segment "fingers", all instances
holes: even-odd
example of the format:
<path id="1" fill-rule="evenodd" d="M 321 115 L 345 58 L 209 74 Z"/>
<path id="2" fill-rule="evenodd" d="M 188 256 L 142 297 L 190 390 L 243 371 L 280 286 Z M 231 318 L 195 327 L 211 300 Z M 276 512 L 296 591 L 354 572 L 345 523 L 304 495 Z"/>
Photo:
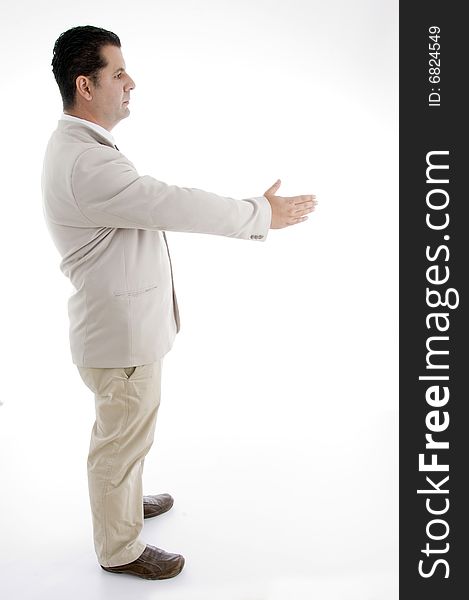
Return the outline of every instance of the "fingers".
<path id="1" fill-rule="evenodd" d="M 295 217 L 287 221 L 287 226 L 293 225 L 304 221 L 308 219 L 308 216 L 304 216 L 300 217 Z"/>
<path id="2" fill-rule="evenodd" d="M 317 204 L 317 200 L 308 201 L 296 203 L 291 203 L 288 212 L 292 217 L 299 217 L 307 214 L 315 210 Z"/>
<path id="3" fill-rule="evenodd" d="M 288 199 L 292 204 L 299 205 L 307 203 L 313 203 L 314 205 L 317 204 L 316 196 L 314 195 L 301 195 L 299 196 L 289 197 Z"/>
<path id="4" fill-rule="evenodd" d="M 296 224 L 304 221 L 308 219 L 307 214 L 312 212 L 316 209 L 317 201 L 315 195 L 302 195 L 299 196 L 288 198 L 288 205 L 289 203 L 287 226 Z"/>
<path id="5" fill-rule="evenodd" d="M 290 214 L 299 215 L 297 214 L 303 213 L 305 214 L 311 212 L 316 209 L 317 202 L 304 202 L 306 203 L 296 204 L 292 205 L 289 210 Z"/>

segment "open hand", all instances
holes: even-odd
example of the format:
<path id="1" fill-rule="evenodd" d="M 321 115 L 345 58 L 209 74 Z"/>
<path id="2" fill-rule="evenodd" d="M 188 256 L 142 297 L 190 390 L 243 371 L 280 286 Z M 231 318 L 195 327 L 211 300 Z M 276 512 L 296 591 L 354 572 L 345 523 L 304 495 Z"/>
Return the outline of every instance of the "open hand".
<path id="1" fill-rule="evenodd" d="M 315 195 L 304 195 L 289 197 L 284 197 L 275 195 L 281 184 L 281 180 L 277 180 L 264 194 L 271 206 L 272 210 L 271 229 L 279 229 L 305 221 L 308 217 L 306 215 L 314 210 L 317 203 Z"/>

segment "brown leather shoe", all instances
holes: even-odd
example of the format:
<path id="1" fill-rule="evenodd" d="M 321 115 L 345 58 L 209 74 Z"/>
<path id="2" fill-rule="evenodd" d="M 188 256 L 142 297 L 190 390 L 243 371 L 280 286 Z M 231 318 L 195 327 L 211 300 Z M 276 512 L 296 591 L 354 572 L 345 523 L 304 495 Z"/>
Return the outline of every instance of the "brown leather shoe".
<path id="1" fill-rule="evenodd" d="M 150 518 L 161 514 L 166 512 L 173 506 L 174 500 L 169 494 L 165 493 L 163 494 L 144 496 L 143 498 L 144 518 Z"/>
<path id="2" fill-rule="evenodd" d="M 153 580 L 167 579 L 175 576 L 179 574 L 183 568 L 185 560 L 182 555 L 170 553 L 156 547 L 147 544 L 144 552 L 134 561 L 128 564 L 111 567 L 100 566 L 105 570 L 114 573 L 120 573 L 132 575 L 146 579 Z"/>

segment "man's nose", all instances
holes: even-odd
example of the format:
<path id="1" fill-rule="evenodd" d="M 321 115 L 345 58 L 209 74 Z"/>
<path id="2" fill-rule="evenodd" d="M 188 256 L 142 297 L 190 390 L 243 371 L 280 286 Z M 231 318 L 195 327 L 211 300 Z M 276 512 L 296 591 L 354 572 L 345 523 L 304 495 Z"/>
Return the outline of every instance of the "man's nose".
<path id="1" fill-rule="evenodd" d="M 133 79 L 129 76 L 129 79 L 127 87 L 130 91 L 130 89 L 135 89 L 136 85 Z"/>

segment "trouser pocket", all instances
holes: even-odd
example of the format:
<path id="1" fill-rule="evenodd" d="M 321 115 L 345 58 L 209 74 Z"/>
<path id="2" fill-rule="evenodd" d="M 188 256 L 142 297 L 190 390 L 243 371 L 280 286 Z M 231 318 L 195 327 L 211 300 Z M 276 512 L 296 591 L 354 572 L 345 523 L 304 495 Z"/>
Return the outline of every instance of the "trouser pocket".
<path id="1" fill-rule="evenodd" d="M 131 367 L 124 368 L 124 371 L 128 379 L 129 378 L 130 378 L 134 372 L 136 368 L 135 366 Z"/>

